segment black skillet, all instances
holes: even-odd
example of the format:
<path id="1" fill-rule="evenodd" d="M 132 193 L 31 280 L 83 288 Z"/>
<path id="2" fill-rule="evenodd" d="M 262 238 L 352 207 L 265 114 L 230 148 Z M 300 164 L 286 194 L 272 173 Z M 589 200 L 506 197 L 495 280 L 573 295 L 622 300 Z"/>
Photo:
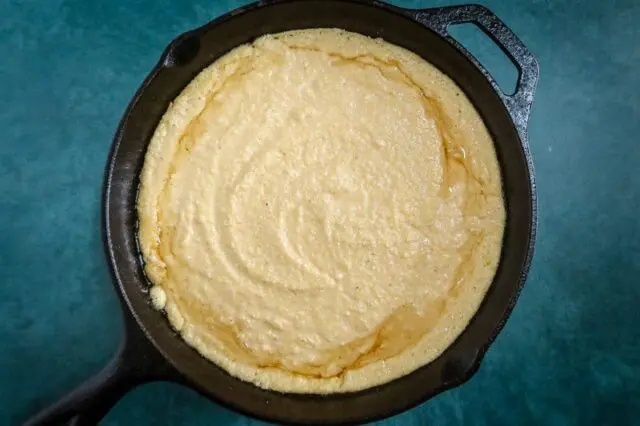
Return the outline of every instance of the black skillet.
<path id="1" fill-rule="evenodd" d="M 96 424 L 125 393 L 137 385 L 154 380 L 171 380 L 193 388 L 216 402 L 250 416 L 279 423 L 324 424 L 360 423 L 383 418 L 408 409 L 468 380 L 478 369 L 483 356 L 510 314 L 525 280 L 532 255 L 536 222 L 536 199 L 532 165 L 527 142 L 527 123 L 538 75 L 538 64 L 533 56 L 516 36 L 494 15 L 482 6 L 470 5 L 421 10 L 407 10 L 375 1 L 353 0 L 279 0 L 255 3 L 233 11 L 197 29 L 181 35 L 170 44 L 129 105 L 115 137 L 107 168 L 104 189 L 104 243 L 114 282 L 123 306 L 126 329 L 124 341 L 118 353 L 105 369 L 57 403 L 30 420 L 26 424 Z M 136 198 L 139 174 L 150 137 L 169 104 L 200 71 L 226 52 L 263 34 L 314 27 L 336 27 L 383 39 L 417 53 L 447 74 L 463 89 L 479 111 L 494 139 L 502 171 L 507 217 L 501 260 L 493 283 L 478 312 L 461 336 L 435 361 L 406 376 L 381 386 L 358 392 L 325 396 L 285 394 L 267 391 L 234 378 L 187 346 L 171 328 L 163 315 L 150 306 L 136 240 Z M 449 24 L 474 22 L 497 43 L 519 69 L 519 78 L 514 95 L 505 95 L 482 66 L 446 32 Z"/>

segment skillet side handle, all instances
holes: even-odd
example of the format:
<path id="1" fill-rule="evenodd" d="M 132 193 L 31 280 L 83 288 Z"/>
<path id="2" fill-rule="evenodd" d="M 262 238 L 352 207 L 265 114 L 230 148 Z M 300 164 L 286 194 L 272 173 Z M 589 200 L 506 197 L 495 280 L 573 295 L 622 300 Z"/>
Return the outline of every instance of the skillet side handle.
<path id="1" fill-rule="evenodd" d="M 83 426 L 96 425 L 125 394 L 136 386 L 151 381 L 166 378 L 168 374 L 163 374 L 163 368 L 168 368 L 166 363 L 142 334 L 141 332 L 135 332 L 136 337 L 126 336 L 118 351 L 114 357 L 104 369 L 62 398 L 27 421 L 24 426 L 56 425 Z"/>
<path id="2" fill-rule="evenodd" d="M 516 125 L 522 141 L 526 140 L 528 120 L 539 76 L 539 66 L 535 57 L 522 42 L 500 19 L 484 6 L 473 4 L 438 8 L 417 10 L 404 10 L 405 14 L 439 34 L 458 49 L 473 63 L 479 68 L 500 96 Z M 473 23 L 494 41 L 509 58 L 518 69 L 519 75 L 515 92 L 511 95 L 507 95 L 500 89 L 495 81 L 484 67 L 478 62 L 476 58 L 457 41 L 449 35 L 448 28 L 450 24 Z"/>

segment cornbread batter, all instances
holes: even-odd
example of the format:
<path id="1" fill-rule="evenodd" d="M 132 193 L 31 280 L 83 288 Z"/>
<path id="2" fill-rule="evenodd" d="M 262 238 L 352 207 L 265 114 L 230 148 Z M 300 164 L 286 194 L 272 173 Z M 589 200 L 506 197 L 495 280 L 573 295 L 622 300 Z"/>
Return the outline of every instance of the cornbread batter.
<path id="1" fill-rule="evenodd" d="M 339 30 L 315 29 L 268 35 L 232 51 L 199 74 L 170 106 L 154 134 L 146 156 L 138 202 L 140 243 L 155 307 L 165 310 L 169 320 L 191 346 L 233 375 L 266 388 L 285 392 L 320 393 L 352 391 L 388 382 L 432 361 L 452 343 L 474 315 L 492 280 L 499 259 L 505 218 L 498 164 L 490 135 L 470 101 L 448 77 L 413 53 L 382 41 Z"/>

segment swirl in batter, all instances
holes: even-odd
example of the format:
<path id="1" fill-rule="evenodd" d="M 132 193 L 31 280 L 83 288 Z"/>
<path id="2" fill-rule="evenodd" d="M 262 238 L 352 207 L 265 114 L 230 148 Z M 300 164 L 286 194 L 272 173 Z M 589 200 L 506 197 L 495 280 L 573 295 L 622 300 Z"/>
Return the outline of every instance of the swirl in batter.
<path id="1" fill-rule="evenodd" d="M 474 106 L 448 77 L 414 54 L 383 41 L 339 30 L 326 29 L 298 31 L 266 36 L 230 52 L 202 72 L 169 107 L 150 143 L 144 166 L 138 204 L 140 224 L 139 239 L 155 305 L 166 312 L 171 323 L 190 345 L 237 377 L 277 391 L 315 393 L 352 391 L 387 382 L 432 361 L 460 334 L 477 309 L 492 280 L 500 255 L 504 218 L 500 175 L 492 140 Z"/>

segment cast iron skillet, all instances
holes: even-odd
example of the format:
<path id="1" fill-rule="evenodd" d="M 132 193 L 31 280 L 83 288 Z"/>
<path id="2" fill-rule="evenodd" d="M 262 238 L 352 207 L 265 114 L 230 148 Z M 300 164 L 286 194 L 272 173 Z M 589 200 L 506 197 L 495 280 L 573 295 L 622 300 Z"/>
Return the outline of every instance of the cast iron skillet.
<path id="1" fill-rule="evenodd" d="M 129 105 L 114 139 L 104 183 L 104 238 L 107 257 L 124 312 L 126 329 L 124 341 L 115 357 L 104 370 L 57 403 L 30 420 L 26 424 L 96 424 L 123 395 L 136 385 L 155 380 L 170 380 L 189 386 L 221 404 L 253 417 L 281 423 L 318 424 L 359 423 L 383 418 L 401 412 L 466 381 L 475 373 L 485 352 L 504 324 L 514 305 L 525 280 L 532 254 L 536 221 L 535 189 L 526 128 L 538 74 L 538 63 L 518 38 L 494 15 L 483 6 L 471 5 L 419 10 L 407 10 L 375 1 L 355 0 L 277 0 L 257 3 L 233 11 L 197 29 L 181 35 L 170 44 Z M 136 199 L 138 180 L 147 145 L 157 124 L 170 103 L 200 71 L 229 50 L 264 34 L 312 27 L 337 27 L 384 39 L 417 53 L 447 74 L 463 89 L 479 111 L 494 139 L 503 177 L 507 219 L 501 260 L 493 283 L 478 312 L 461 336 L 436 360 L 408 375 L 381 386 L 358 392 L 325 396 L 285 394 L 267 391 L 234 378 L 189 347 L 171 328 L 165 317 L 148 303 L 148 284 L 144 277 L 136 239 Z M 515 93 L 509 96 L 503 93 L 483 67 L 446 32 L 449 24 L 474 22 L 497 43 L 518 68 L 520 75 Z"/>

